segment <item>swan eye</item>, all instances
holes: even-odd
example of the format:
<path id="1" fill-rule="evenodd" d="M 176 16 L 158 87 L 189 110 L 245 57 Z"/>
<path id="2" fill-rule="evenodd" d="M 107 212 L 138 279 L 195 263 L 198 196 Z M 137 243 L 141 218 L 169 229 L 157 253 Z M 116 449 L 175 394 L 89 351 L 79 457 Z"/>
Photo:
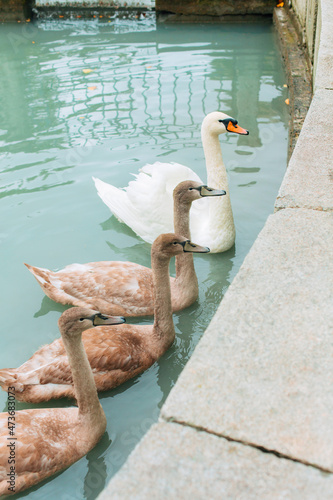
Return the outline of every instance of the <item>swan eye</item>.
<path id="1" fill-rule="evenodd" d="M 178 243 L 179 242 L 175 241 L 174 240 L 173 245 L 177 245 Z"/>
<path id="2" fill-rule="evenodd" d="M 80 318 L 79 321 L 82 322 L 86 319 L 84 318 Z"/>
<path id="3" fill-rule="evenodd" d="M 189 190 L 191 191 L 195 188 L 192 187 L 190 187 Z"/>

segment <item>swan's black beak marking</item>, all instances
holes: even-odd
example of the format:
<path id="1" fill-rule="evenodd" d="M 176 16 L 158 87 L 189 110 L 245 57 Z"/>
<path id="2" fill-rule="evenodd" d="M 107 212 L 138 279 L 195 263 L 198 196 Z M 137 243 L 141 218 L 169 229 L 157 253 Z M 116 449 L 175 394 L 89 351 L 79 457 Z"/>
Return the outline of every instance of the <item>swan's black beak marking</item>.
<path id="1" fill-rule="evenodd" d="M 121 324 L 125 322 L 126 322 L 125 318 L 120 316 L 112 316 L 104 315 L 101 313 L 97 313 L 91 317 L 94 326 L 105 325 L 114 325 Z"/>
<path id="2" fill-rule="evenodd" d="M 240 135 L 249 135 L 249 131 L 239 126 L 237 120 L 236 120 L 232 118 L 225 118 L 227 119 L 219 120 L 219 121 L 223 123 L 227 131 L 239 134 Z"/>
<path id="3" fill-rule="evenodd" d="M 186 241 L 181 243 L 182 247 L 183 245 L 184 252 L 199 253 L 206 253 L 210 252 L 210 249 L 208 247 L 204 247 L 191 242 L 190 240 L 186 240 Z"/>
<path id="4" fill-rule="evenodd" d="M 226 191 L 224 190 L 214 189 L 209 187 L 205 185 L 204 185 L 199 188 L 198 189 L 202 197 L 213 196 L 221 196 L 226 195 Z"/>

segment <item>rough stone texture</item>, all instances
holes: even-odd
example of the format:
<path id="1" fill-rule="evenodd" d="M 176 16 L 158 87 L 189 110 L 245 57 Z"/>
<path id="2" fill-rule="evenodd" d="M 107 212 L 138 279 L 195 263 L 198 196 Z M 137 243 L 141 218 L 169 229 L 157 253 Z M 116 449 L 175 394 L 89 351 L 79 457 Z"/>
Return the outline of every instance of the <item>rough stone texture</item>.
<path id="1" fill-rule="evenodd" d="M 28 0 L 0 0 L 0 22 L 7 22 L 20 21 L 18 22 L 24 21 L 31 16 L 31 5 L 32 1 Z"/>
<path id="2" fill-rule="evenodd" d="M 314 90 L 321 89 L 328 89 L 333 90 L 333 15 L 332 2 L 329 0 L 319 0 L 318 11 L 318 18 L 316 34 L 316 42 L 313 73 L 314 75 Z"/>
<path id="3" fill-rule="evenodd" d="M 311 102 L 312 96 L 312 89 L 310 72 L 304 48 L 299 43 L 299 36 L 288 12 L 285 9 L 277 8 L 274 11 L 273 20 L 278 34 L 281 51 L 287 75 L 289 92 L 290 106 L 289 140 L 288 159 L 294 149 Z"/>
<path id="4" fill-rule="evenodd" d="M 163 11 L 178 14 L 191 14 L 213 16 L 258 14 L 263 15 L 268 14 L 272 14 L 274 8 L 276 4 L 276 0 L 156 0 L 156 12 Z"/>
<path id="5" fill-rule="evenodd" d="M 163 418 L 187 423 L 230 438 L 263 447 L 333 472 L 333 362 L 333 306 L 333 215 L 322 212 L 286 209 L 270 217 L 232 283 L 217 312 L 162 409 Z"/>
<path id="6" fill-rule="evenodd" d="M 105 8 L 116 9 L 120 8 L 123 9 L 152 9 L 156 6 L 154 0 L 36 0 L 34 4 L 38 7 L 50 7 L 54 6 L 59 7 L 69 7 L 74 8 L 91 7 L 100 8 L 107 9 Z"/>
<path id="7" fill-rule="evenodd" d="M 306 21 L 307 1 L 308 0 L 292 0 L 292 4 L 294 8 L 298 18 L 301 25 L 304 26 Z"/>
<path id="8" fill-rule="evenodd" d="M 332 162 L 333 152 L 333 136 L 330 125 L 332 117 L 333 101 L 333 92 L 320 89 L 314 96 L 293 154 L 289 163 L 287 171 L 279 191 L 275 206 L 277 210 L 283 208 L 303 207 L 327 211 L 333 211 L 333 166 Z"/>
<path id="9" fill-rule="evenodd" d="M 313 64 L 316 30 L 318 9 L 318 0 L 307 0 L 307 16 L 305 26 L 305 35 L 306 37 L 309 56 L 311 63 Z"/>
<path id="10" fill-rule="evenodd" d="M 97 500 L 168 500 L 172 499 L 187 500 L 259 500 L 311 500 L 320 499 L 325 500 L 333 497 L 333 477 L 310 467 L 261 452 L 253 448 L 229 442 L 224 439 L 175 424 L 158 423 L 153 427 L 132 454 L 125 465 Z"/>

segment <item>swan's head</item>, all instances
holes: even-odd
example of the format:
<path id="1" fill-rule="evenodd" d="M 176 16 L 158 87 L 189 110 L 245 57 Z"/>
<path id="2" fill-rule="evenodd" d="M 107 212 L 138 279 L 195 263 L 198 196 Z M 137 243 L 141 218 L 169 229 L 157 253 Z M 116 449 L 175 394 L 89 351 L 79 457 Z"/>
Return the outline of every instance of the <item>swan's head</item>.
<path id="1" fill-rule="evenodd" d="M 221 196 L 226 194 L 226 191 L 218 189 L 211 188 L 198 182 L 190 180 L 181 182 L 177 185 L 173 192 L 173 196 L 175 201 L 181 204 L 191 204 L 195 200 L 199 199 L 203 197 L 212 196 Z"/>
<path id="2" fill-rule="evenodd" d="M 188 239 L 182 236 L 177 235 L 173 233 L 168 233 L 160 235 L 156 238 L 152 246 L 152 254 L 157 253 L 160 257 L 169 259 L 172 257 L 185 252 L 198 253 L 207 253 L 210 251 L 209 248 L 197 245 L 193 243 Z"/>
<path id="3" fill-rule="evenodd" d="M 236 133 L 242 135 L 249 135 L 249 131 L 239 126 L 237 120 L 224 113 L 216 111 L 208 114 L 204 119 L 202 123 L 202 133 L 208 133 L 212 135 L 219 135 L 228 132 Z"/>
<path id="4" fill-rule="evenodd" d="M 93 327 L 103 325 L 113 325 L 120 324 L 125 322 L 125 318 L 118 316 L 109 316 L 102 314 L 99 312 L 88 308 L 78 307 L 73 307 L 65 311 L 58 320 L 58 324 L 61 334 L 70 337 L 76 336 L 80 334 L 84 331 Z"/>

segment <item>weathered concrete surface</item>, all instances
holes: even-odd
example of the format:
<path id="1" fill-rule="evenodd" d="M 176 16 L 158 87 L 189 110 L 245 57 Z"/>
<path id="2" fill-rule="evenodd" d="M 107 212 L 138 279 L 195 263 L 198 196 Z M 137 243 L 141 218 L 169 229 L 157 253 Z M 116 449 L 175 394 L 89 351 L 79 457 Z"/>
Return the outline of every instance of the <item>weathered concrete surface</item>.
<path id="1" fill-rule="evenodd" d="M 333 91 L 319 90 L 314 95 L 310 108 L 303 125 L 302 133 L 298 140 L 293 154 L 289 163 L 287 171 L 279 191 L 275 206 L 277 210 L 284 208 L 304 207 L 317 210 L 333 211 L 333 135 L 329 125 L 332 119 L 333 99 Z"/>
<path id="2" fill-rule="evenodd" d="M 256 449 L 203 433 L 191 428 L 171 423 L 160 423 L 153 426 L 110 485 L 109 489 L 99 496 L 99 500 L 164 500 L 168 499 L 191 500 L 226 500 L 230 499 L 247 500 L 313 500 L 318 499 L 325 500 L 331 498 L 333 487 L 333 476 L 304 465 L 271 455 L 267 455 Z"/>
<path id="3" fill-rule="evenodd" d="M 200 16 L 204 15 L 207 16 L 243 15 L 256 14 L 263 15 L 272 14 L 274 8 L 276 4 L 276 0 L 156 0 L 156 4 L 155 8 L 157 12 L 162 11 L 178 14 L 182 14 L 189 15 L 194 14 Z"/>
<path id="4" fill-rule="evenodd" d="M 36 7 L 66 7 L 74 9 L 88 8 L 113 9 L 153 9 L 155 5 L 154 0 L 83 0 L 36 0 L 35 3 Z"/>
<path id="5" fill-rule="evenodd" d="M 31 14 L 31 5 L 32 1 L 28 0 L 0 0 L 0 22 L 15 22 L 19 21 L 20 22 L 24 21 L 29 18 L 30 18 Z"/>
<path id="6" fill-rule="evenodd" d="M 326 89 L 333 90 L 333 15 L 332 2 L 329 0 L 319 0 L 318 7 L 318 17 L 316 35 L 316 44 L 314 60 L 313 74 L 314 82 L 313 86 L 315 91 L 319 89 Z"/>
<path id="7" fill-rule="evenodd" d="M 210 325 L 162 409 L 162 418 L 187 423 L 230 438 L 263 447 L 333 472 L 333 389 L 333 341 L 333 214 L 313 211 L 286 209 L 270 217 L 232 283 Z"/>
<path id="8" fill-rule="evenodd" d="M 304 26 L 306 22 L 307 2 L 309 0 L 293 0 L 292 3 L 297 16 L 299 20 L 301 25 Z"/>
<path id="9" fill-rule="evenodd" d="M 274 10 L 273 21 L 278 34 L 281 52 L 287 76 L 289 93 L 290 107 L 289 136 L 288 161 L 294 149 L 299 136 L 312 99 L 312 89 L 310 69 L 307 61 L 306 52 L 306 48 L 299 43 L 299 37 L 296 28 L 289 15 L 290 11 L 280 8 Z"/>
<path id="10" fill-rule="evenodd" d="M 315 41 L 315 37 L 317 25 L 318 5 L 318 0 L 312 1 L 308 0 L 307 5 L 307 17 L 305 25 L 305 34 L 307 43 L 307 47 L 310 60 L 312 64 L 314 59 Z"/>

